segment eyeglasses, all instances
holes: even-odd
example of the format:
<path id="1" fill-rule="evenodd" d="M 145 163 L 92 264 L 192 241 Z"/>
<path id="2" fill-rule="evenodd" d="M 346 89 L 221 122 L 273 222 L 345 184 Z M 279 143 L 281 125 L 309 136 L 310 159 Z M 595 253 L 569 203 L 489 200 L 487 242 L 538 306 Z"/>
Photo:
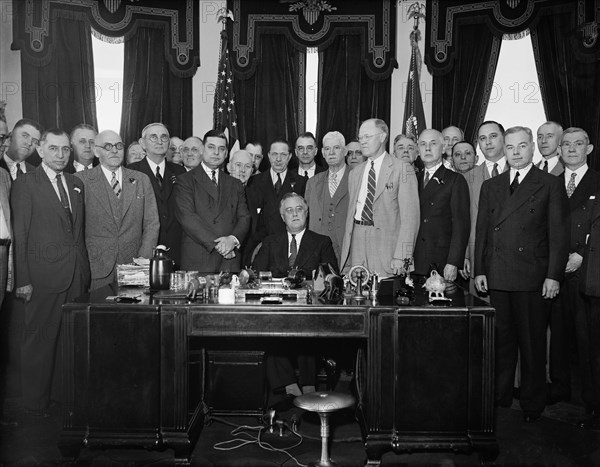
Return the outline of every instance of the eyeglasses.
<path id="1" fill-rule="evenodd" d="M 367 134 L 368 135 L 358 135 L 357 139 L 360 141 L 364 141 L 369 140 L 375 136 L 383 133 L 384 132 L 380 132 L 371 135 Z"/>
<path id="2" fill-rule="evenodd" d="M 289 207 L 284 209 L 284 212 L 289 215 L 302 213 L 306 211 L 306 208 L 303 206 L 297 206 L 295 207 Z"/>
<path id="3" fill-rule="evenodd" d="M 587 144 L 583 141 L 579 140 L 580 141 L 571 142 L 565 141 L 561 143 L 561 147 L 568 149 L 575 148 L 579 150 L 580 149 L 584 148 Z"/>
<path id="4" fill-rule="evenodd" d="M 183 147 L 184 146 L 170 146 L 170 150 L 174 152 L 179 151 L 181 152 Z"/>
<path id="5" fill-rule="evenodd" d="M 47 150 L 51 153 L 53 154 L 57 154 L 59 150 L 61 151 L 63 155 L 69 155 L 71 151 L 71 147 L 67 146 L 60 147 L 53 145 L 49 146 L 48 146 Z"/>
<path id="6" fill-rule="evenodd" d="M 191 152 L 192 154 L 196 154 L 195 155 L 200 153 L 200 148 L 196 147 L 188 148 L 190 147 L 182 147 L 181 151 L 183 154 L 187 154 Z"/>
<path id="7" fill-rule="evenodd" d="M 118 150 L 123 150 L 124 148 L 124 144 L 121 142 L 119 142 L 115 144 L 110 143 L 106 143 L 103 145 L 95 145 L 96 147 L 100 147 L 106 150 L 106 151 L 110 151 L 114 148 L 116 148 Z"/>
<path id="8" fill-rule="evenodd" d="M 165 134 L 160 135 L 160 137 L 159 136 L 155 134 L 152 134 L 147 136 L 147 138 L 153 143 L 158 143 L 160 138 L 160 143 L 161 142 L 166 142 L 170 140 L 170 139 L 169 135 Z"/>
<path id="9" fill-rule="evenodd" d="M 302 153 L 305 152 L 311 152 L 316 148 L 313 146 L 298 146 L 297 145 L 296 150 Z"/>

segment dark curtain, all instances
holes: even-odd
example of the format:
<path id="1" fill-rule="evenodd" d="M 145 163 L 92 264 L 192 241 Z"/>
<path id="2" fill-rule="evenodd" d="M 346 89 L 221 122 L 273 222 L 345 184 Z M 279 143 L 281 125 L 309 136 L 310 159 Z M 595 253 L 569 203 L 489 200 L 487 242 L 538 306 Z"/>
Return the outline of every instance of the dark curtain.
<path id="1" fill-rule="evenodd" d="M 257 141 L 263 144 L 263 154 L 267 154 L 271 141 L 278 137 L 286 138 L 293 147 L 295 140 L 300 131 L 299 114 L 305 110 L 299 108 L 299 97 L 304 91 L 304 84 L 301 77 L 305 76 L 305 53 L 293 47 L 283 34 L 265 34 L 260 36 L 259 62 L 254 74 L 247 79 L 234 78 L 235 94 L 238 105 L 237 110 L 239 126 L 239 135 L 242 146 L 250 141 Z M 261 171 L 269 165 L 266 156 L 261 165 Z"/>
<path id="2" fill-rule="evenodd" d="M 121 136 L 127 144 L 140 138 L 142 129 L 148 124 L 154 122 L 161 122 L 167 126 L 171 135 L 184 139 L 192 135 L 192 78 L 179 78 L 172 73 L 164 54 L 165 47 L 164 28 L 159 26 L 155 28 L 151 27 L 140 27 L 135 35 L 125 42 L 124 64 L 123 101 L 121 124 Z"/>
<path id="3" fill-rule="evenodd" d="M 584 59 L 576 53 L 575 46 L 576 36 L 572 36 L 574 22 L 570 12 L 542 16 L 536 26 L 531 29 L 531 36 L 543 103 L 547 119 L 559 122 L 565 128 L 572 126 L 583 128 L 589 134 L 591 144 L 600 144 L 600 85 L 600 59 Z M 596 157 L 588 157 L 588 163 L 594 170 L 600 170 L 600 160 Z"/>
<path id="4" fill-rule="evenodd" d="M 21 53 L 23 117 L 32 119 L 39 122 L 43 128 L 61 128 L 68 132 L 77 124 L 84 123 L 97 127 L 94 85 L 94 71 L 91 32 L 89 24 L 74 17 L 70 18 L 57 17 L 51 24 L 50 29 L 54 47 L 49 64 L 41 66 L 32 65 Z"/>
<path id="5" fill-rule="evenodd" d="M 483 121 L 487 108 L 497 65 L 501 42 L 501 37 L 494 36 L 486 23 L 461 25 L 457 30 L 455 46 L 456 51 L 452 67 L 447 73 L 433 76 L 432 127 L 440 130 L 450 125 L 454 125 L 464 130 L 466 141 L 474 141 L 477 128 Z"/>
<path id="6" fill-rule="evenodd" d="M 362 65 L 362 58 L 360 53 L 362 40 L 360 35 L 340 35 L 325 50 L 320 53 L 320 79 L 318 91 L 318 111 L 317 136 L 319 143 L 328 131 L 340 131 L 345 137 L 347 141 L 356 137 L 360 122 L 369 118 L 380 118 L 389 124 L 390 114 L 391 77 L 377 81 L 370 78 Z"/>

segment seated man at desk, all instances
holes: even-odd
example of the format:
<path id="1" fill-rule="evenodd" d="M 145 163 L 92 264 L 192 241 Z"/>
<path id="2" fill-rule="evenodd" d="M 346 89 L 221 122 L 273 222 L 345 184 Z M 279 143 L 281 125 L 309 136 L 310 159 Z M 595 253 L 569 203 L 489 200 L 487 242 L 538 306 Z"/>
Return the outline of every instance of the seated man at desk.
<path id="1" fill-rule="evenodd" d="M 322 263 L 329 263 L 337 271 L 338 265 L 330 237 L 311 232 L 307 227 L 308 205 L 302 196 L 294 192 L 283 195 L 280 205 L 280 214 L 286 226 L 286 233 L 271 235 L 265 238 L 253 264 L 255 271 L 271 271 L 274 277 L 286 277 L 290 269 L 302 269 L 308 279 L 312 279 L 312 272 Z M 269 386 L 274 393 L 282 393 L 285 397 L 272 407 L 279 411 L 288 411 L 292 406 L 293 398 L 302 394 L 315 391 L 316 371 L 314 356 L 301 354 L 281 347 L 277 355 L 269 355 L 266 360 L 266 369 Z M 288 354 L 297 354 L 300 381 L 296 382 L 294 369 Z"/>

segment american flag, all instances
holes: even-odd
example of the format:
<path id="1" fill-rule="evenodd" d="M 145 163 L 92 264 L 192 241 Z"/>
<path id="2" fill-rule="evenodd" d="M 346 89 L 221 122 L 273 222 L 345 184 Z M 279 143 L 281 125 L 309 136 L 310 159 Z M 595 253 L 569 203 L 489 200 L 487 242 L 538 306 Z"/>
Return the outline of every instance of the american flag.
<path id="1" fill-rule="evenodd" d="M 228 48 L 228 40 L 225 28 L 221 33 L 221 44 L 218 73 L 214 98 L 213 113 L 214 117 L 213 128 L 222 131 L 228 136 L 230 153 L 238 149 L 240 144 L 238 139 L 237 116 L 235 105 L 235 98 L 233 88 L 233 79 Z"/>

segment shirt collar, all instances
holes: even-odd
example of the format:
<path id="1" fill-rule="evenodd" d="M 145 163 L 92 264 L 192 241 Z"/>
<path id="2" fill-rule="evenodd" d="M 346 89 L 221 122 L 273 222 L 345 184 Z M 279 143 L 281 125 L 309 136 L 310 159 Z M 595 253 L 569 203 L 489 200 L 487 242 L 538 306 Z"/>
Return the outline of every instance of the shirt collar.
<path id="1" fill-rule="evenodd" d="M 273 184 L 275 184 L 277 181 L 277 174 L 279 173 L 275 172 L 271 167 L 270 172 Z M 278 174 L 280 175 L 281 181 L 283 183 L 286 177 L 287 173 L 287 167 L 286 170 Z"/>
<path id="2" fill-rule="evenodd" d="M 576 179 L 579 181 L 585 174 L 588 170 L 588 166 L 586 162 L 585 164 L 580 167 L 574 171 L 570 169 L 565 166 L 565 177 L 568 181 L 569 180 L 572 173 L 576 173 L 577 175 Z"/>
<path id="3" fill-rule="evenodd" d="M 425 171 L 427 171 L 430 175 L 430 179 L 440 167 L 443 163 L 443 160 L 440 160 L 436 165 L 430 168 L 426 168 Z"/>
<path id="4" fill-rule="evenodd" d="M 156 175 L 156 167 L 158 166 L 160 169 L 160 173 L 163 178 L 164 178 L 166 165 L 165 159 L 162 160 L 160 164 L 157 164 L 151 160 L 147 157 L 146 158 L 148 163 L 150 167 L 153 174 Z"/>
<path id="5" fill-rule="evenodd" d="M 296 244 L 297 242 L 297 247 L 299 248 L 302 238 L 306 230 L 306 228 L 301 231 L 295 234 Z M 287 234 L 288 238 L 288 245 L 290 245 L 292 239 L 292 235 L 288 230 Z"/>
<path id="6" fill-rule="evenodd" d="M 58 172 L 56 172 L 48 166 L 47 166 L 45 162 L 42 162 L 42 167 L 45 172 L 49 178 L 51 182 L 54 182 L 58 174 L 62 175 L 64 173 L 62 172 L 56 173 Z"/>
<path id="7" fill-rule="evenodd" d="M 522 168 L 516 169 L 511 167 L 510 170 L 510 181 L 512 182 L 514 179 L 515 175 L 518 170 L 519 174 L 519 183 L 521 183 L 530 170 L 533 165 L 531 161 L 528 165 Z"/>
<path id="8" fill-rule="evenodd" d="M 214 170 L 215 174 L 215 177 L 218 182 L 219 178 L 219 170 L 217 169 L 213 169 L 209 168 L 202 160 L 201 164 L 205 172 L 209 178 L 210 179 L 212 180 L 212 173 Z"/>
<path id="9" fill-rule="evenodd" d="M 343 164 L 340 169 L 336 172 L 332 172 L 330 168 L 329 173 L 329 178 L 333 177 L 332 176 L 332 174 L 335 174 L 337 180 L 340 181 L 343 176 L 345 172 L 346 168 L 346 164 Z"/>
<path id="10" fill-rule="evenodd" d="M 494 164 L 497 164 L 498 169 L 498 173 L 500 173 L 504 172 L 506 167 L 507 162 L 505 156 L 504 156 L 495 162 L 490 161 L 486 159 L 484 159 L 485 161 L 486 167 L 490 176 L 493 170 Z"/>
<path id="11" fill-rule="evenodd" d="M 105 176 L 109 182 L 113 179 L 112 178 L 113 171 L 112 171 L 105 167 L 101 165 L 101 168 Z M 114 171 L 116 175 L 117 180 L 122 184 L 122 170 L 120 166 L 118 169 Z"/>

